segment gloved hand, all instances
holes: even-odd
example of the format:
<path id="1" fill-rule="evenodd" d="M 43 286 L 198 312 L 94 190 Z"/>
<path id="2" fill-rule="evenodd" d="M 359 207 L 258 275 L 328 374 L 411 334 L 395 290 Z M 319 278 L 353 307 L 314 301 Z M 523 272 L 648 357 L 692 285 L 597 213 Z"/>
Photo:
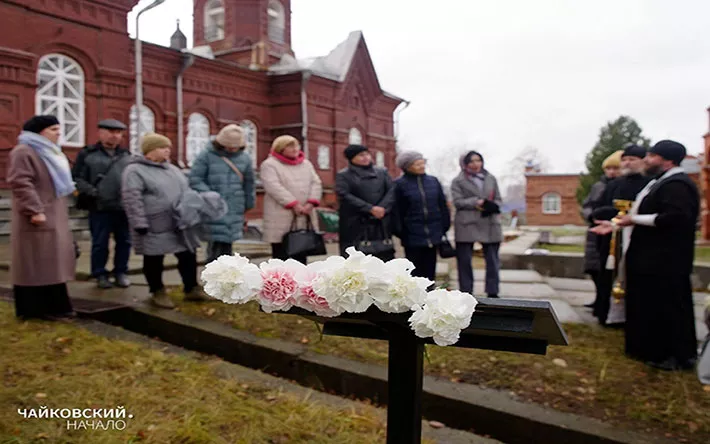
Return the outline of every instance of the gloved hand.
<path id="1" fill-rule="evenodd" d="M 148 229 L 146 228 L 137 228 L 134 230 L 137 234 L 142 235 L 146 235 L 148 233 Z"/>

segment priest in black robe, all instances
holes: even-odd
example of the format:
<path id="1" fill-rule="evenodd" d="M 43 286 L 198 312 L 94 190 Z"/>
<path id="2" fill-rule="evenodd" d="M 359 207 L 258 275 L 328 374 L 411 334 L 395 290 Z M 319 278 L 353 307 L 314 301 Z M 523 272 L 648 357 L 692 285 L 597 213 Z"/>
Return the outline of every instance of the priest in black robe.
<path id="1" fill-rule="evenodd" d="M 634 201 L 637 195 L 651 179 L 644 175 L 646 148 L 632 144 L 626 146 L 621 157 L 621 176 L 609 182 L 590 217 L 591 220 L 605 220 L 609 221 L 617 215 L 619 210 L 614 207 L 614 200 Z M 611 303 L 612 288 L 614 283 L 614 270 L 606 268 L 608 255 L 615 253 L 610 251 L 611 234 L 601 236 L 597 236 L 597 249 L 600 259 L 600 269 L 597 279 L 597 296 L 594 302 L 593 310 L 594 316 L 598 318 L 600 324 L 605 326 L 609 325 L 607 321 Z M 617 245 L 616 263 L 618 268 L 621 257 L 622 245 Z"/>
<path id="2" fill-rule="evenodd" d="M 665 140 L 654 145 L 645 158 L 646 174 L 654 178 L 639 194 L 629 214 L 618 220 L 617 225 L 633 227 L 626 253 L 626 354 L 653 367 L 665 370 L 691 369 L 697 357 L 697 344 L 694 319 L 691 279 L 694 255 L 695 234 L 699 212 L 699 193 L 694 183 L 679 165 L 686 155 L 686 149 L 681 143 Z M 600 221 L 600 225 L 592 230 L 600 234 L 610 233 L 612 223 Z"/>

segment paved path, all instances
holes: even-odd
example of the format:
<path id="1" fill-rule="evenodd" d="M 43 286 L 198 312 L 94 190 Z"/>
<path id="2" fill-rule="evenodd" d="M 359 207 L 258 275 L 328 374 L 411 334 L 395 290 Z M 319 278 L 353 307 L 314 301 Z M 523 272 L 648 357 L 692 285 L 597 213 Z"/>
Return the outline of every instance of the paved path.
<path id="1" fill-rule="evenodd" d="M 514 299 L 527 299 L 546 300 L 551 303 L 561 323 L 584 323 L 598 325 L 597 320 L 584 305 L 592 302 L 595 297 L 595 289 L 592 280 L 545 277 L 533 270 L 501 270 L 500 297 Z M 708 294 L 704 293 L 695 293 L 694 297 L 697 340 L 703 340 L 708 335 L 708 330 L 702 319 L 704 308 L 704 302 Z M 474 295 L 479 296 L 485 296 L 484 287 L 485 271 L 481 269 L 474 269 Z M 441 263 L 438 269 L 439 273 L 449 272 L 450 284 L 449 288 L 458 289 L 457 273 L 454 267 L 448 270 L 447 264 Z"/>

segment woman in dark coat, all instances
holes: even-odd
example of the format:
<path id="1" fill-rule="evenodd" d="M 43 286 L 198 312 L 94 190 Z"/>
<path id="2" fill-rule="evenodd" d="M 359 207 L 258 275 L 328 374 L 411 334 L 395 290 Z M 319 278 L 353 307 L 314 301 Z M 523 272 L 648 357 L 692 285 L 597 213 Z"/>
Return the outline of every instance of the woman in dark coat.
<path id="1" fill-rule="evenodd" d="M 341 255 L 345 256 L 345 250 L 351 246 L 357 246 L 363 240 L 375 241 L 380 240 L 391 240 L 392 231 L 391 216 L 395 203 L 395 191 L 393 183 L 387 171 L 373 166 L 372 157 L 367 148 L 361 145 L 350 145 L 343 151 L 350 165 L 336 174 L 336 191 L 339 203 L 339 239 Z M 391 260 L 394 256 L 394 249 L 378 255 L 383 260 Z"/>
<path id="2" fill-rule="evenodd" d="M 13 286 L 16 314 L 20 318 L 39 318 L 51 320 L 59 320 L 75 317 L 68 293 L 66 283 L 74 279 L 75 267 L 75 249 L 69 224 L 68 197 L 75 189 L 68 160 L 57 144 L 61 134 L 60 124 L 55 116 L 35 116 L 24 124 L 23 131 L 18 138 L 18 145 L 10 152 L 7 179 L 12 191 L 12 219 L 11 238 L 12 250 L 11 279 Z"/>
<path id="3" fill-rule="evenodd" d="M 437 251 L 443 237 L 450 227 L 450 215 L 443 189 L 436 177 L 425 174 L 426 162 L 421 153 L 411 151 L 401 153 L 397 158 L 396 165 L 404 171 L 404 175 L 395 181 L 397 212 L 398 221 L 395 225 L 399 228 L 397 233 L 405 249 L 405 256 L 416 266 L 412 275 L 435 280 L 437 255 Z"/>

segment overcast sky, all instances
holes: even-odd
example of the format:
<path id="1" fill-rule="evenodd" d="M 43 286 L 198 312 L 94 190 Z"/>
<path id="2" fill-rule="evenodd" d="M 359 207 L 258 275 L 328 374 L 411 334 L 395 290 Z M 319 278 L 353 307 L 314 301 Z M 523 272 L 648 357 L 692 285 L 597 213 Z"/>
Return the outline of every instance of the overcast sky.
<path id="1" fill-rule="evenodd" d="M 710 17 L 710 0 L 604 0 L 586 1 L 560 0 L 440 0 L 433 2 L 401 0 L 292 0 L 292 42 L 297 57 L 324 56 L 353 30 L 362 30 L 383 89 L 412 102 L 401 114 L 400 139 L 404 147 L 419 150 L 430 156 L 445 148 L 465 144 L 482 148 L 488 168 L 495 174 L 504 174 L 506 162 L 527 145 L 536 147 L 548 157 L 554 172 L 579 172 L 583 167 L 584 157 L 596 141 L 600 127 L 624 113 L 636 119 L 650 139 L 672 138 L 684 144 L 693 155 L 703 151 L 702 135 L 709 129 L 706 109 L 710 104 L 710 40 L 707 36 Z M 192 0 L 167 0 L 164 4 L 141 17 L 141 39 L 167 46 L 177 18 L 192 43 Z M 135 18 L 129 15 L 129 29 L 134 36 Z M 134 12 L 153 1 L 143 0 Z"/>

